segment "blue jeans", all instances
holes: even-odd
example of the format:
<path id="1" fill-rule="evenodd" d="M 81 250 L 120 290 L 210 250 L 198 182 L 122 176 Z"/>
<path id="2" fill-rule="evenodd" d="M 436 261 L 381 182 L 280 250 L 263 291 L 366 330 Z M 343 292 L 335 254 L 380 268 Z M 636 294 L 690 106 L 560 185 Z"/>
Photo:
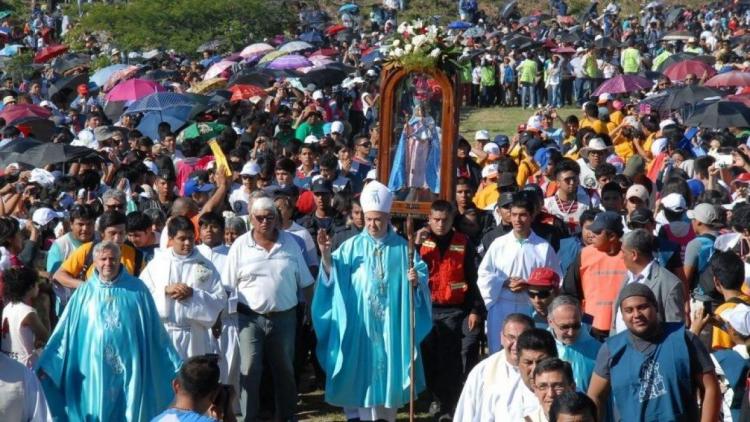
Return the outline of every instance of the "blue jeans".
<path id="1" fill-rule="evenodd" d="M 532 84 L 521 83 L 521 106 L 526 109 L 527 104 L 533 108 L 537 106 L 536 90 L 536 86 Z"/>
<path id="2" fill-rule="evenodd" d="M 585 101 L 584 95 L 586 87 L 587 79 L 585 78 L 574 78 L 573 85 L 575 101 L 578 106 L 582 106 Z"/>
<path id="3" fill-rule="evenodd" d="M 556 85 L 550 85 L 548 88 L 548 105 L 557 108 L 561 108 L 562 106 L 561 88 L 560 83 Z"/>
<path id="4" fill-rule="evenodd" d="M 267 316 L 254 313 L 250 315 L 238 313 L 238 321 L 240 352 L 240 406 L 245 421 L 254 422 L 257 418 L 259 406 L 259 395 L 264 357 L 269 364 L 274 384 L 276 416 L 278 420 L 292 420 L 296 410 L 297 394 L 293 367 L 296 329 L 296 307 L 286 311 L 271 314 Z"/>

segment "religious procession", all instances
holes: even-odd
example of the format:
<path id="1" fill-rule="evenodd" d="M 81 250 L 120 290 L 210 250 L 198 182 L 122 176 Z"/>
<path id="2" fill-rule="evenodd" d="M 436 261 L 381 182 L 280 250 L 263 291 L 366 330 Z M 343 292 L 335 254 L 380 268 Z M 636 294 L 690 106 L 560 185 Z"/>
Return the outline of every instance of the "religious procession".
<path id="1" fill-rule="evenodd" d="M 145 0 L 64 3 L 53 1 L 0 4 L 0 127 L 0 421 L 183 421 L 692 422 L 750 422 L 750 1 L 739 0 L 692 4 L 550 0 L 547 4 L 475 0 L 285 1 L 272 5 L 288 15 L 264 36 L 249 22 L 239 46 L 216 15 L 217 34 L 189 51 L 163 44 L 136 50 L 136 11 L 156 5 Z M 186 0 L 173 0 L 163 12 L 164 27 L 191 25 L 174 17 Z"/>

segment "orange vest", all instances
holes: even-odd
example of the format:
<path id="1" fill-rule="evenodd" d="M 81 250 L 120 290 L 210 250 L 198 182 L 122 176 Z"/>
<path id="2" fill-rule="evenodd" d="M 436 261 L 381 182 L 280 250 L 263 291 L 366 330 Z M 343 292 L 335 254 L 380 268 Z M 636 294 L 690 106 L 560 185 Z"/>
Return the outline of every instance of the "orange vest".
<path id="1" fill-rule="evenodd" d="M 439 248 L 433 240 L 429 239 L 422 244 L 420 250 L 420 255 L 427 265 L 429 270 L 429 285 L 433 303 L 443 305 L 463 305 L 468 286 L 464 272 L 464 259 L 468 241 L 465 235 L 454 231 L 448 249 L 442 257 Z"/>
<path id="2" fill-rule="evenodd" d="M 593 246 L 586 246 L 581 251 L 580 279 L 583 296 L 582 306 L 585 313 L 593 317 L 593 328 L 607 332 L 611 329 L 613 305 L 627 272 L 623 259 L 622 250 L 616 256 L 611 256 L 598 250 Z"/>

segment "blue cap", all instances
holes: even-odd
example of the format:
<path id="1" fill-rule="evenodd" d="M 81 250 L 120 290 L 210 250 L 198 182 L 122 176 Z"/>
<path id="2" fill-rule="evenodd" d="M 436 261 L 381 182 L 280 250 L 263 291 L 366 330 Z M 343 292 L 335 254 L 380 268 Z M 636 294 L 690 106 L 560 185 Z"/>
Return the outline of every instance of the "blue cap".
<path id="1" fill-rule="evenodd" d="M 592 224 L 589 226 L 589 230 L 597 234 L 604 230 L 607 230 L 616 233 L 623 234 L 623 229 L 622 216 L 616 212 L 606 211 L 597 214 Z"/>
<path id="2" fill-rule="evenodd" d="M 184 196 L 188 197 L 195 193 L 203 192 L 205 193 L 213 191 L 215 187 L 213 184 L 207 183 L 201 183 L 198 178 L 192 178 L 187 180 L 183 188 L 184 192 Z"/>
<path id="3" fill-rule="evenodd" d="M 510 144 L 509 138 L 505 135 L 499 134 L 501 135 L 496 135 L 493 140 L 494 143 L 501 147 L 506 146 Z"/>

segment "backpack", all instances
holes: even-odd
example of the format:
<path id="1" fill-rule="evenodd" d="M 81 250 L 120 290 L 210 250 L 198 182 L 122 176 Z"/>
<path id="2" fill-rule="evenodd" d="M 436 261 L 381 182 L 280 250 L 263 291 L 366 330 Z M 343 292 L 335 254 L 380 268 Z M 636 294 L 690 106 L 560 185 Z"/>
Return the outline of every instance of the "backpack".
<path id="1" fill-rule="evenodd" d="M 694 297 L 702 296 L 704 300 L 707 299 L 712 302 L 719 303 L 723 302 L 723 297 L 716 291 L 713 279 L 713 272 L 709 264 L 711 258 L 715 250 L 714 247 L 715 235 L 708 233 L 704 233 L 695 237 L 702 240 L 700 251 L 698 257 L 698 269 L 692 280 L 690 280 L 690 286 Z"/>
<path id="2" fill-rule="evenodd" d="M 87 253 L 84 259 L 84 263 L 82 269 L 76 277 L 81 280 L 86 280 L 86 275 L 89 269 L 93 263 L 93 253 L 94 247 L 96 244 L 95 242 Z M 144 260 L 144 255 L 138 249 L 131 245 L 128 245 L 132 247 L 135 252 L 135 260 L 134 271 L 138 272 L 142 268 Z M 131 274 L 137 277 L 139 274 Z"/>

